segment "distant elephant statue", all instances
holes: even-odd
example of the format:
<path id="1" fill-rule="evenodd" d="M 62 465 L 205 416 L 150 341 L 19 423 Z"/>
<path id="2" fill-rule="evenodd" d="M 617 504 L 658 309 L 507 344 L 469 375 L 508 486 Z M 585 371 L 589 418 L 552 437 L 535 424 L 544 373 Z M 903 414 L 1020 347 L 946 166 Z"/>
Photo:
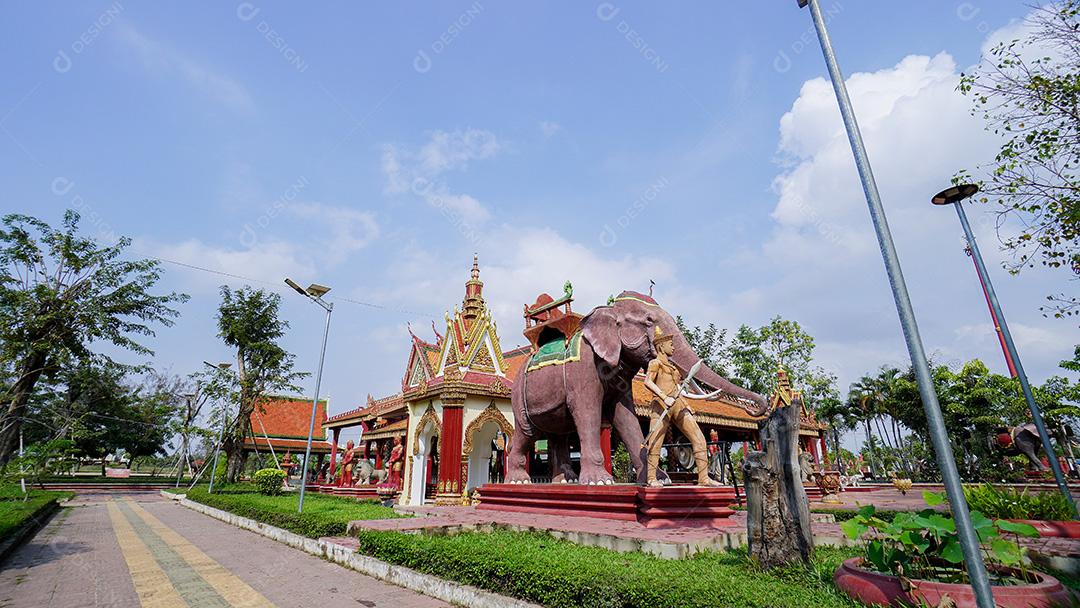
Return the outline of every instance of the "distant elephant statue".
<path id="1" fill-rule="evenodd" d="M 362 459 L 357 462 L 353 468 L 354 485 L 369 485 L 371 482 L 371 476 L 375 469 L 370 460 Z"/>
<path id="2" fill-rule="evenodd" d="M 627 447 L 639 484 L 645 482 L 647 456 L 632 394 L 632 380 L 656 355 L 653 339 L 654 325 L 673 337 L 672 361 L 684 375 L 700 360 L 669 313 L 659 306 L 651 296 L 625 290 L 608 305 L 595 308 L 580 321 L 580 331 L 565 340 L 566 355 L 561 363 L 535 366 L 532 358 L 522 366 L 513 384 L 511 399 L 515 422 L 508 463 L 507 480 L 512 483 L 530 483 L 526 463 L 534 442 L 543 436 L 548 439 L 553 483 L 574 481 L 575 475 L 569 459 L 568 437 L 576 431 L 580 444 L 580 474 L 576 480 L 584 484 L 611 484 L 614 480 L 604 467 L 604 458 L 600 446 L 601 423 L 608 421 Z M 734 385 L 704 365 L 695 376 L 696 383 L 727 393 L 753 415 L 761 415 L 767 410 L 765 397 Z"/>
<path id="3" fill-rule="evenodd" d="M 1033 468 L 1037 471 L 1045 471 L 1046 467 L 1039 457 L 1042 447 L 1041 441 L 1036 426 L 1032 423 L 1011 427 L 1001 427 L 996 434 L 989 437 L 991 445 L 1009 455 L 1023 454 L 1028 460 Z"/>
<path id="4" fill-rule="evenodd" d="M 387 471 L 376 469 L 370 460 L 360 460 L 354 468 L 354 475 L 355 485 L 359 486 L 374 485 L 385 482 L 387 478 Z"/>

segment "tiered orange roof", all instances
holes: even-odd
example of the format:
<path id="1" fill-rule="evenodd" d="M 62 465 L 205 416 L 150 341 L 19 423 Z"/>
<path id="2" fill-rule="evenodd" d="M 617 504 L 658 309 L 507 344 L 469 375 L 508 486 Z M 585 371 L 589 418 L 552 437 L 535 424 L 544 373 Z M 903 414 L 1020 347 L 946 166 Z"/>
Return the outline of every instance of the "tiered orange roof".
<path id="1" fill-rule="evenodd" d="M 373 421 L 380 417 L 393 416 L 400 413 L 404 413 L 405 409 L 402 393 L 401 392 L 375 400 L 369 393 L 366 405 L 333 416 L 323 421 L 323 425 L 327 428 L 346 426 L 353 426 L 361 422 Z"/>
<path id="2" fill-rule="evenodd" d="M 271 445 L 275 451 L 303 450 L 306 446 L 311 414 L 311 399 L 303 397 L 275 396 L 267 396 L 256 408 L 250 417 L 252 436 L 247 438 L 244 444 L 245 448 L 268 451 Z M 317 402 L 315 420 L 317 429 L 313 438 L 312 452 L 329 452 L 331 445 L 325 438 L 325 431 L 320 431 L 327 418 L 327 399 L 322 399 Z"/>

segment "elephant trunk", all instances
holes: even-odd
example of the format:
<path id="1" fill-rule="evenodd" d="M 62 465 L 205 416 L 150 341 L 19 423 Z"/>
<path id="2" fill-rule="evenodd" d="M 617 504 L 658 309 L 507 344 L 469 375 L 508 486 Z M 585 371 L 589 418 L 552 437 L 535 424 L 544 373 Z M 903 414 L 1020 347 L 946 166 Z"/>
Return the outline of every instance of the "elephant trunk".
<path id="1" fill-rule="evenodd" d="M 736 385 L 726 379 L 706 365 L 702 365 L 695 376 L 695 380 L 749 402 L 738 404 L 753 416 L 760 416 L 766 413 L 768 405 L 765 397 L 756 393 Z M 692 348 L 681 331 L 672 323 L 673 327 L 669 329 L 665 327 L 664 331 L 673 335 L 674 352 L 671 358 L 684 374 L 701 359 Z"/>

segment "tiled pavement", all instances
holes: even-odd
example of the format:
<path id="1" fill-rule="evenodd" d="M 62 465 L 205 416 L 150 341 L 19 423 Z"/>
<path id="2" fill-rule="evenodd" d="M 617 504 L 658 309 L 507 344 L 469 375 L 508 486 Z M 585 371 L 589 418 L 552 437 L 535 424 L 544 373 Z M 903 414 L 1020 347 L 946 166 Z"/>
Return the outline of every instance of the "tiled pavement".
<path id="1" fill-rule="evenodd" d="M 444 603 L 379 581 L 200 514 L 153 494 L 120 495 L 112 494 L 80 495 L 31 540 L 12 555 L 0 568 L 0 608 L 145 607 L 277 606 L 282 607 L 316 606 L 328 608 L 392 606 L 396 608 L 448 606 Z"/>

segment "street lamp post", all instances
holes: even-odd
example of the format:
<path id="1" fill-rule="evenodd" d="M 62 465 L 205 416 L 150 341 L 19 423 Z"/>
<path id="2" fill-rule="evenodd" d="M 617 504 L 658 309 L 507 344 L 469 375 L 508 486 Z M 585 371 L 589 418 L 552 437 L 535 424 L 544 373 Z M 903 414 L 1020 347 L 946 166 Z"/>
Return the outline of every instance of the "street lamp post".
<path id="1" fill-rule="evenodd" d="M 970 184 L 963 184 L 946 189 L 933 197 L 930 202 L 937 205 L 953 205 L 957 213 L 987 299 L 990 303 L 991 311 L 997 331 L 1006 348 L 1006 359 L 1018 380 L 1043 446 L 1059 489 L 1071 506 L 1075 518 L 1077 510 L 1045 425 L 1040 409 L 1035 400 L 1028 380 L 979 249 L 963 207 L 963 200 L 973 196 L 978 190 L 977 186 Z"/>
<path id="2" fill-rule="evenodd" d="M 977 605 L 981 608 L 995 608 L 988 575 L 981 553 L 979 540 L 974 529 L 960 480 L 916 320 L 884 210 L 842 73 L 833 50 L 819 0 L 797 0 L 800 7 L 810 6 L 810 11 L 847 133 L 883 258 L 927 419 L 930 435 L 951 507 Z"/>
<path id="3" fill-rule="evenodd" d="M 325 302 L 322 298 L 331 288 L 312 283 L 306 290 L 287 277 L 284 282 L 300 294 L 316 303 L 326 311 L 325 326 L 316 378 L 315 393 L 313 398 L 311 414 L 304 458 L 301 471 L 301 480 L 298 509 L 298 513 L 302 513 L 306 488 L 307 470 L 309 462 L 318 404 L 324 362 L 333 304 Z"/>

